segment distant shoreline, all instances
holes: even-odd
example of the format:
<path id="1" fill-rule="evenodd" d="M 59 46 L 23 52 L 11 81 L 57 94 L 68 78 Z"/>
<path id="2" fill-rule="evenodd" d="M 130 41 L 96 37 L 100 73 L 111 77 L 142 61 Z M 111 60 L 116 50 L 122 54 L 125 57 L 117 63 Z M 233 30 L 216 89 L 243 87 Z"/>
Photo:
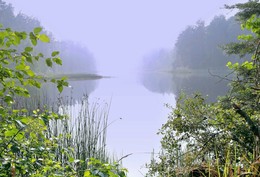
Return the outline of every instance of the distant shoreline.
<path id="1" fill-rule="evenodd" d="M 63 74 L 54 74 L 50 76 L 46 76 L 46 78 L 53 79 L 60 79 L 64 77 L 65 77 L 69 80 L 96 80 L 106 78 L 111 78 L 111 76 L 104 76 L 96 74 L 79 73 L 65 73 Z"/>

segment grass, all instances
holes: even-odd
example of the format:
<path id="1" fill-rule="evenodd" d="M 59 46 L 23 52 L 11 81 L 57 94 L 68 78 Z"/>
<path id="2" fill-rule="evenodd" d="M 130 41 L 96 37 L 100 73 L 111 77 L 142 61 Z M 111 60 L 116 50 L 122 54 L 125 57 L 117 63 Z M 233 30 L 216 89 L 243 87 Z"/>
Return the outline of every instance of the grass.
<path id="1" fill-rule="evenodd" d="M 87 163 L 90 158 L 95 158 L 100 160 L 103 162 L 108 162 L 110 158 L 106 150 L 106 139 L 108 123 L 108 117 L 109 109 L 110 105 L 106 103 L 101 103 L 97 101 L 93 103 L 89 103 L 88 96 L 84 95 L 81 100 L 73 100 L 73 98 L 58 98 L 58 112 L 63 115 L 67 115 L 69 117 L 67 119 L 59 120 L 52 120 L 50 123 L 50 133 L 55 136 L 60 137 L 59 142 L 59 147 L 56 153 L 58 158 L 65 164 L 68 163 L 69 159 L 66 159 L 64 153 L 61 152 L 65 149 L 72 149 L 70 156 L 74 159 L 80 160 L 86 163 L 82 163 L 76 167 L 77 172 L 81 174 L 82 171 L 87 168 Z"/>
<path id="2" fill-rule="evenodd" d="M 36 109 L 42 110 L 47 109 L 62 115 L 66 115 L 66 119 L 53 119 L 48 122 L 48 128 L 47 137 L 58 137 L 57 140 L 58 145 L 56 149 L 56 159 L 63 163 L 62 165 L 72 164 L 73 168 L 78 172 L 78 176 L 83 176 L 84 171 L 87 167 L 87 163 L 91 157 L 98 159 L 102 162 L 111 162 L 112 160 L 107 151 L 106 146 L 106 140 L 108 124 L 108 117 L 110 106 L 110 104 L 97 100 L 92 103 L 89 103 L 89 99 L 87 95 L 83 95 L 80 100 L 75 100 L 72 92 L 70 96 L 63 97 L 56 95 L 58 99 L 54 102 L 55 98 L 49 98 L 54 96 L 43 92 L 35 91 L 33 97 L 29 98 L 17 98 L 16 104 L 13 106 L 16 108 L 26 108 L 30 112 Z"/>

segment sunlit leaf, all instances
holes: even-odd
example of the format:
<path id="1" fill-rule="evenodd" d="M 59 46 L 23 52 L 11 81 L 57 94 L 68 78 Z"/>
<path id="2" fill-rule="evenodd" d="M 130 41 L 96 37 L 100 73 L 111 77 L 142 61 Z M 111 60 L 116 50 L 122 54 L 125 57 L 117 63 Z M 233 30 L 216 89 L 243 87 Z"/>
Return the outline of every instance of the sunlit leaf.
<path id="1" fill-rule="evenodd" d="M 42 30 L 42 28 L 40 27 L 36 27 L 35 29 L 34 27 L 34 32 L 36 35 L 40 33 Z"/>
<path id="2" fill-rule="evenodd" d="M 90 177 L 91 175 L 90 171 L 88 170 L 84 172 L 84 177 Z"/>
<path id="3" fill-rule="evenodd" d="M 28 124 L 30 121 L 30 119 L 26 117 L 24 119 L 23 117 L 20 121 L 24 124 Z M 27 110 L 26 109 L 26 111 L 27 111 Z"/>
<path id="4" fill-rule="evenodd" d="M 229 61 L 226 65 L 227 67 L 231 69 L 232 65 L 232 62 Z"/>
<path id="5" fill-rule="evenodd" d="M 49 37 L 48 36 L 44 34 L 40 34 L 39 37 L 39 39 L 43 42 L 49 43 L 50 41 Z"/>
<path id="6" fill-rule="evenodd" d="M 27 75 L 29 75 L 31 77 L 35 76 L 35 74 L 32 70 L 28 70 L 26 71 Z"/>
<path id="7" fill-rule="evenodd" d="M 63 90 L 63 85 L 57 85 L 58 91 L 61 93 Z"/>
<path id="8" fill-rule="evenodd" d="M 15 135 L 16 135 L 19 130 L 15 128 L 12 128 L 12 129 L 5 131 L 5 136 L 7 137 L 11 137 Z"/>
<path id="9" fill-rule="evenodd" d="M 53 58 L 53 60 L 56 64 L 61 65 L 62 65 L 62 60 L 59 58 Z"/>

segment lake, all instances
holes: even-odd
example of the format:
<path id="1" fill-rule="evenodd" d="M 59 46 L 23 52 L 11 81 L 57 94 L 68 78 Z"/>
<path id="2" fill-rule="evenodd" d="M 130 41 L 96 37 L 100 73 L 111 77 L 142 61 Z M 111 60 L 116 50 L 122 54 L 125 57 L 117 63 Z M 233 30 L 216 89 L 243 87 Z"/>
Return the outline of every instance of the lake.
<path id="1" fill-rule="evenodd" d="M 160 137 L 157 133 L 162 124 L 166 122 L 167 116 L 171 111 L 164 104 L 171 104 L 174 108 L 176 100 L 175 97 L 183 90 L 189 93 L 200 90 L 203 94 L 208 95 L 209 101 L 214 101 L 218 95 L 223 95 L 227 90 L 227 82 L 221 81 L 218 77 L 214 77 L 208 74 L 176 74 L 161 72 L 154 72 L 140 73 L 134 72 L 118 76 L 115 76 L 94 81 L 70 81 L 74 94 L 78 97 L 85 92 L 89 92 L 89 98 L 90 102 L 98 102 L 101 104 L 110 104 L 107 132 L 107 147 L 112 157 L 115 156 L 119 159 L 125 155 L 132 154 L 122 160 L 124 167 L 128 168 L 130 177 L 141 177 L 146 173 L 145 164 L 150 162 L 152 151 L 157 152 L 160 150 Z"/>

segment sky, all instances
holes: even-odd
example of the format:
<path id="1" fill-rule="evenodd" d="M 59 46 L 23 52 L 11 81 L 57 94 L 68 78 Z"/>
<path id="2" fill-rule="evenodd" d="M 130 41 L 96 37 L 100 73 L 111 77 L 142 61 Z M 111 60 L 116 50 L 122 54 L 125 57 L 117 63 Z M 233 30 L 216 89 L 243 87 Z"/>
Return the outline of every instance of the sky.
<path id="1" fill-rule="evenodd" d="M 46 29 L 51 32 L 57 40 L 68 40 L 78 42 L 87 47 L 92 53 L 96 59 L 99 72 L 107 74 L 121 74 L 138 69 L 143 57 L 155 50 L 163 48 L 172 49 L 179 33 L 185 29 L 189 25 L 193 25 L 199 20 L 203 20 L 209 22 L 214 16 L 219 14 L 230 15 L 232 12 L 223 9 L 223 4 L 232 4 L 240 0 L 198 0 L 194 1 L 158 0 L 108 0 L 104 1 L 98 0 L 54 0 L 6 0 L 7 3 L 11 3 L 14 7 L 16 13 L 22 12 L 27 15 L 38 19 Z"/>

